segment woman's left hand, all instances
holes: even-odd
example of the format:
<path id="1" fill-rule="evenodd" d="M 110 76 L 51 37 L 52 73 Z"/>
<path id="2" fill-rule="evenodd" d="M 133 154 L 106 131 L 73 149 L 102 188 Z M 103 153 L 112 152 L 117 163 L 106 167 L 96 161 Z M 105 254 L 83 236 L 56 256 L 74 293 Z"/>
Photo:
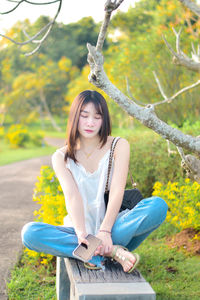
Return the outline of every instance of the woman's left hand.
<path id="1" fill-rule="evenodd" d="M 102 240 L 102 244 L 99 246 L 95 252 L 95 255 L 107 256 L 112 250 L 113 244 L 111 236 L 111 234 L 107 232 L 99 232 L 96 236 L 100 239 Z"/>

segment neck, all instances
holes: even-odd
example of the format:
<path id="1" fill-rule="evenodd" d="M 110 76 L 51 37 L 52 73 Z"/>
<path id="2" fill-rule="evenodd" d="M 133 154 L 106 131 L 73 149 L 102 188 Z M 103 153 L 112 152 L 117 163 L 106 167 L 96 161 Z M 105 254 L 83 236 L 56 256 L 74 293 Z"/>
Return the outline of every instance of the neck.
<path id="1" fill-rule="evenodd" d="M 78 149 L 92 149 L 98 146 L 100 141 L 100 140 L 99 136 L 97 136 L 93 138 L 86 138 L 80 137 L 78 143 Z"/>

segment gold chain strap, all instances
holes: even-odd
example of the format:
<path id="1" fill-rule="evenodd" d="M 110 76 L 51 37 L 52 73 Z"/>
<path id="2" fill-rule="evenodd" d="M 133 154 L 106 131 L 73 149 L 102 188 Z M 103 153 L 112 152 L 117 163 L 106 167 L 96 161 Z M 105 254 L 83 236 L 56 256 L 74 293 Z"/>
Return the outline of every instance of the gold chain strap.
<path id="1" fill-rule="evenodd" d="M 114 152 L 114 150 L 116 146 L 117 142 L 120 138 L 115 137 L 112 142 L 111 147 L 111 149 L 109 159 L 108 170 L 107 175 L 107 179 L 105 189 L 105 193 L 108 193 L 109 192 L 108 188 L 109 180 L 110 173 L 112 164 L 112 159 Z M 113 142 L 117 139 L 116 143 L 114 144 L 115 143 Z M 114 145 L 114 146 L 113 148 L 113 143 Z"/>

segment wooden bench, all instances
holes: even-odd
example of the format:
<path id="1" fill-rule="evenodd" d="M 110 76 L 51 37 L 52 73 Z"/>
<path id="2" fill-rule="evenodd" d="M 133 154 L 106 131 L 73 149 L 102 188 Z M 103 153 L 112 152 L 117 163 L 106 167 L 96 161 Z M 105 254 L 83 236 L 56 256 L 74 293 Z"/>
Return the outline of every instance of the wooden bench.
<path id="1" fill-rule="evenodd" d="M 117 299 L 152 300 L 156 300 L 156 295 L 149 283 L 147 283 L 137 269 L 130 274 L 123 272 L 122 267 L 118 263 L 114 263 L 109 260 L 105 265 L 105 271 L 101 271 L 89 270 L 84 267 L 82 262 L 71 258 L 70 259 L 57 257 L 56 284 L 57 300 L 93 300 L 100 299 L 105 300 L 107 299 L 112 300 Z"/>

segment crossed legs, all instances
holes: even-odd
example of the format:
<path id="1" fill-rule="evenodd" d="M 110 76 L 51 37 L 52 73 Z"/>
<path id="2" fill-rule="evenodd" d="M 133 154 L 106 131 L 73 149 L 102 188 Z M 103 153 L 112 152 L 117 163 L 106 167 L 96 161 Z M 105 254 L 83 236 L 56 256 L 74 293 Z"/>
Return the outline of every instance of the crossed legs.
<path id="1" fill-rule="evenodd" d="M 150 197 L 143 200 L 136 205 L 136 207 L 118 218 L 116 220 L 112 229 L 112 239 L 114 245 L 121 245 L 126 247 L 131 251 L 137 248 L 148 235 L 162 224 L 166 217 L 167 211 L 167 205 L 164 200 L 158 197 Z M 70 227 L 59 226 L 55 226 L 40 222 L 32 222 L 25 225 L 22 230 L 22 240 L 24 245 L 31 250 L 42 252 L 62 257 L 73 257 L 73 251 L 78 244 L 78 240 L 75 233 L 74 229 Z M 99 256 L 93 256 L 90 262 L 100 267 L 103 267 L 101 263 L 105 257 Z"/>

